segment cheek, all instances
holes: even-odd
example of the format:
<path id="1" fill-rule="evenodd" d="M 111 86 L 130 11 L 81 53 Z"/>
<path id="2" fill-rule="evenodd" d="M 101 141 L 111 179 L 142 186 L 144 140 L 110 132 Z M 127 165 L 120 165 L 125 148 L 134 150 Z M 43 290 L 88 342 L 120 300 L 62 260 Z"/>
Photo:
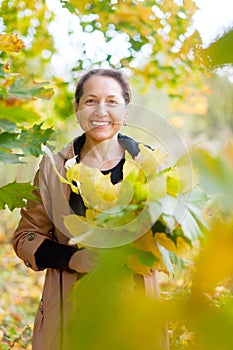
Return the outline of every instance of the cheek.
<path id="1" fill-rule="evenodd" d="M 127 109 L 124 107 L 120 107 L 116 112 L 115 116 L 119 119 L 118 120 L 124 121 L 127 117 Z"/>
<path id="2" fill-rule="evenodd" d="M 82 118 L 80 116 L 80 112 L 76 112 L 76 119 L 78 123 L 80 123 Z"/>
<path id="3" fill-rule="evenodd" d="M 94 111 L 90 108 L 85 108 L 81 109 L 78 109 L 76 113 L 77 120 L 79 121 L 79 122 L 83 120 L 83 121 L 89 117 L 93 112 Z"/>

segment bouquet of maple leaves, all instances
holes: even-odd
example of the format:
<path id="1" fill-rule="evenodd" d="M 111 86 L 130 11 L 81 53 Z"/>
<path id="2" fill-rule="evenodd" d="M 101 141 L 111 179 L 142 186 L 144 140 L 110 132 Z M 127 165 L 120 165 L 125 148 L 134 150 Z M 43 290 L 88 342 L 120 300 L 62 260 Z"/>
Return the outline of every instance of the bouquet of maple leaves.
<path id="1" fill-rule="evenodd" d="M 72 190 L 81 196 L 86 207 L 86 217 L 73 214 L 64 217 L 64 224 L 73 237 L 70 243 L 92 249 L 98 249 L 125 246 L 125 261 L 129 268 L 142 275 L 149 275 L 153 269 L 173 273 L 174 262 L 181 261 L 187 262 L 192 256 L 193 248 L 202 235 L 201 230 L 206 224 L 203 213 L 203 209 L 207 200 L 206 194 L 198 189 L 198 177 L 190 167 L 191 163 L 184 156 L 171 166 L 161 167 L 162 161 L 158 153 L 139 143 L 140 153 L 135 159 L 126 151 L 123 169 L 123 180 L 116 184 L 112 184 L 110 174 L 104 176 L 99 169 L 90 167 L 82 163 L 77 163 L 75 158 L 67 161 L 66 166 L 67 170 L 65 179 L 58 174 L 62 182 L 69 184 Z"/>

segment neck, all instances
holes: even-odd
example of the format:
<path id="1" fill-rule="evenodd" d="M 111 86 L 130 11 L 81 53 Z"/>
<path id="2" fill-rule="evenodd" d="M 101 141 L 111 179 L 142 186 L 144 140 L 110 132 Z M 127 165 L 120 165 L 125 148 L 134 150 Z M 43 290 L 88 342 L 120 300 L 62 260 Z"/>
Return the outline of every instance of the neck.
<path id="1" fill-rule="evenodd" d="M 97 168 L 101 170 L 107 170 L 115 166 L 122 158 L 124 154 L 124 148 L 119 144 L 117 137 L 113 139 L 100 142 L 95 142 L 87 138 L 81 150 L 81 162 L 89 166 Z"/>

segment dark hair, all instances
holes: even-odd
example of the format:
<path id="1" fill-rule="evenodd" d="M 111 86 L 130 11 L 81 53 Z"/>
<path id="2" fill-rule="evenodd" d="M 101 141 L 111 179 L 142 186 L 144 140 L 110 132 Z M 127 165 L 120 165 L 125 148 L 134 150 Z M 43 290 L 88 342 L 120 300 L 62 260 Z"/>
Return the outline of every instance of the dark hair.
<path id="1" fill-rule="evenodd" d="M 83 75 L 79 80 L 76 87 L 75 96 L 75 100 L 78 105 L 83 92 L 84 84 L 90 77 L 94 76 L 98 76 L 109 77 L 115 79 L 120 85 L 122 89 L 122 94 L 126 104 L 129 104 L 131 95 L 129 85 L 122 73 L 121 71 L 113 69 L 92 69 Z"/>

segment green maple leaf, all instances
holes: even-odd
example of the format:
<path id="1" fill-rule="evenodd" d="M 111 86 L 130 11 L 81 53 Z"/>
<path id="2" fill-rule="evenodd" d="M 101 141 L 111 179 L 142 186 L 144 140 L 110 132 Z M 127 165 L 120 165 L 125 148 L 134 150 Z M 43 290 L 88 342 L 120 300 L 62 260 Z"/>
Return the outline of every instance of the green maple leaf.
<path id="1" fill-rule="evenodd" d="M 48 82 L 35 82 L 35 78 L 33 74 L 32 74 L 26 79 L 22 77 L 18 78 L 10 88 L 9 91 L 10 94 L 19 98 L 22 99 L 28 100 L 36 98 L 46 99 L 50 99 L 53 96 L 54 92 L 52 88 L 45 88 L 46 85 L 48 85 Z"/>
<path id="2" fill-rule="evenodd" d="M 9 152 L 3 151 L 0 150 L 0 162 L 11 164 L 25 163 L 26 162 L 22 162 L 20 158 L 25 155 L 13 153 Z"/>
<path id="3" fill-rule="evenodd" d="M 202 233 L 201 228 L 207 226 L 202 211 L 206 204 L 208 199 L 207 195 L 203 192 L 199 192 L 197 189 L 193 189 L 192 192 L 185 194 L 181 194 L 177 197 L 172 196 L 168 195 L 164 204 L 162 215 L 165 224 L 169 227 L 176 223 L 180 225 L 185 237 L 192 242 L 201 237 L 202 237 Z"/>
<path id="4" fill-rule="evenodd" d="M 11 150 L 14 148 L 20 148 L 20 143 L 19 138 L 17 133 L 13 132 L 3 132 L 0 136 L 0 148 L 3 150 Z"/>
<path id="5" fill-rule="evenodd" d="M 20 157 L 27 155 L 32 155 L 37 157 L 42 153 L 41 148 L 41 144 L 46 144 L 48 140 L 51 136 L 53 132 L 52 128 L 42 129 L 43 122 L 40 124 L 36 124 L 31 128 L 19 130 L 11 131 L 6 131 L 0 134 L 0 161 L 7 163 L 21 163 Z M 8 128 L 13 128 L 13 124 L 9 124 L 3 123 L 3 127 Z"/>
<path id="6" fill-rule="evenodd" d="M 36 187 L 31 185 L 29 182 L 23 183 L 19 183 L 15 181 L 13 182 L 8 184 L 0 188 L 0 210 L 6 209 L 7 206 L 12 212 L 15 208 L 21 208 L 25 206 L 25 200 L 30 199 L 34 201 L 39 201 L 39 200 L 36 196 L 32 194 L 32 191 L 36 189 Z"/>
<path id="7" fill-rule="evenodd" d="M 17 120 L 17 123 L 26 122 L 26 123 L 30 123 L 39 120 L 40 118 L 39 114 L 30 107 L 28 105 L 27 107 L 23 106 L 13 106 L 9 105 L 7 106 L 3 104 L 0 100 L 0 114 L 1 118 L 9 121 L 13 122 Z M 8 131 L 13 131 L 11 130 L 10 130 L 2 129 Z M 1 97 L 1 93 L 0 91 L 0 95 Z"/>
<path id="8" fill-rule="evenodd" d="M 10 132 L 8 131 L 15 132 L 16 130 L 16 124 L 14 122 L 7 119 L 3 119 L 5 118 L 1 119 L 0 120 L 0 130 L 2 131 L 6 131 Z"/>
<path id="9" fill-rule="evenodd" d="M 36 157 L 37 157 L 42 153 L 41 148 L 41 144 L 46 144 L 49 138 L 50 138 L 54 131 L 53 132 L 52 128 L 42 129 L 41 127 L 43 123 L 39 124 L 35 124 L 32 128 L 22 130 L 19 140 L 24 152 L 26 155 L 30 154 Z"/>

